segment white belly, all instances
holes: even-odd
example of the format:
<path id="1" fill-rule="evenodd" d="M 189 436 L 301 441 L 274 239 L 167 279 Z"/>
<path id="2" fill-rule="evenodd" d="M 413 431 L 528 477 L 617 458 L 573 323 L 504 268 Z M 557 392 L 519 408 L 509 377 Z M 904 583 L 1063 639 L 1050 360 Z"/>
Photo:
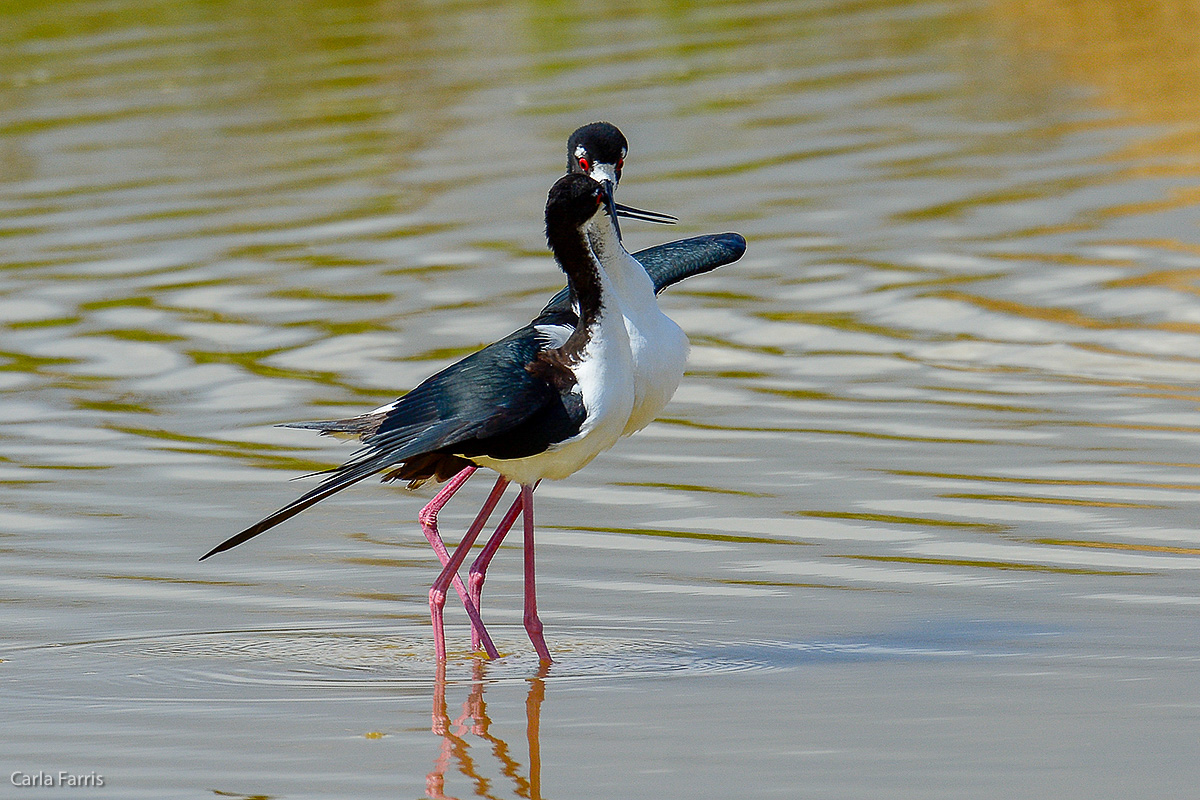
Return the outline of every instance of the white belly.
<path id="1" fill-rule="evenodd" d="M 655 419 L 673 396 L 684 373 L 689 348 L 686 336 L 676 323 L 661 312 L 655 303 L 652 314 L 630 317 L 625 320 L 631 346 L 634 374 L 634 405 L 623 432 L 627 436 L 643 428 Z"/>
<path id="2" fill-rule="evenodd" d="M 621 309 L 630 343 L 634 377 L 634 405 L 622 435 L 627 436 L 643 428 L 655 419 L 673 396 L 683 375 L 688 355 L 688 340 L 679 326 L 662 312 L 657 303 L 653 282 L 640 264 L 619 244 L 597 238 L 592 243 L 606 253 L 605 264 Z"/>
<path id="3" fill-rule="evenodd" d="M 567 477 L 586 465 L 597 455 L 613 446 L 623 433 L 634 403 L 634 384 L 630 346 L 622 317 L 616 313 L 606 314 L 599 324 L 597 334 L 586 348 L 581 363 L 572 367 L 586 412 L 586 418 L 578 434 L 541 453 L 524 458 L 503 460 L 486 457 L 473 457 L 473 462 L 494 470 L 518 483 L 531 484 L 542 479 L 559 480 Z"/>

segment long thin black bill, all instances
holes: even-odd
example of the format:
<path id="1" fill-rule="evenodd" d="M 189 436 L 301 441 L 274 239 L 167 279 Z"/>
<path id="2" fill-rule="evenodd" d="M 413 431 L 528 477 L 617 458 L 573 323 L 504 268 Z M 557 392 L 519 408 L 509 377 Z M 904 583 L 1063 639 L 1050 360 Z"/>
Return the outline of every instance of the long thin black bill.
<path id="1" fill-rule="evenodd" d="M 674 224 L 678 222 L 677 218 L 673 216 L 656 212 L 642 210 L 616 203 L 613 206 L 617 214 L 627 218 L 662 224 Z"/>
<path id="2" fill-rule="evenodd" d="M 601 184 L 603 191 L 603 198 L 606 205 L 606 212 L 610 217 L 619 241 L 622 237 L 618 217 L 617 206 L 613 197 L 614 185 L 612 181 L 604 180 Z"/>

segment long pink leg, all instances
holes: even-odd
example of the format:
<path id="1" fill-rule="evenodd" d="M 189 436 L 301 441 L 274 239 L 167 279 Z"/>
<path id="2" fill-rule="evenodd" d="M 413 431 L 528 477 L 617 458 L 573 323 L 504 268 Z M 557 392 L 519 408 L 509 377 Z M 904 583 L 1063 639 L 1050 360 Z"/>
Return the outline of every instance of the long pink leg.
<path id="1" fill-rule="evenodd" d="M 493 534 L 469 569 L 469 575 L 467 583 L 470 596 L 477 610 L 481 610 L 481 594 L 486 575 L 486 571 L 490 562 L 513 525 L 522 508 L 522 497 L 519 493 Z M 472 633 L 472 645 L 477 650 L 480 646 L 480 642 L 477 637 L 477 633 L 473 628 Z"/>
<path id="2" fill-rule="evenodd" d="M 435 639 L 435 653 L 438 661 L 444 661 L 446 657 L 443 616 L 443 611 L 446 598 L 446 590 L 457 576 L 458 570 L 509 482 L 507 478 L 500 476 L 471 526 L 467 531 L 430 589 L 429 600 Z M 477 608 L 469 597 L 464 597 L 464 605 L 475 629 L 479 630 L 486 651 L 491 659 L 499 655 L 484 627 Z"/>
<path id="3" fill-rule="evenodd" d="M 425 536 L 444 567 L 449 562 L 449 555 L 437 527 L 437 518 L 440 511 L 473 474 L 479 468 L 473 465 L 465 468 L 452 478 L 446 485 L 421 511 L 418 516 Z M 468 615 L 472 617 L 471 632 L 473 649 L 478 650 L 484 645 L 485 636 L 475 624 L 474 616 L 479 614 L 479 593 L 475 592 L 472 598 L 459 576 L 455 574 L 452 582 L 463 603 Z M 473 600 L 475 607 L 475 614 L 469 609 Z M 489 651 L 489 656 L 494 659 L 498 654 Z"/>
<path id="4" fill-rule="evenodd" d="M 522 484 L 521 492 L 524 515 L 524 581 L 525 587 L 524 624 L 530 639 L 543 663 L 551 663 L 552 661 L 542 633 L 543 626 L 537 614 L 536 598 L 533 508 L 533 494 L 534 486 Z"/>
<path id="5" fill-rule="evenodd" d="M 437 528 L 437 518 L 440 511 L 474 473 L 479 468 L 472 465 L 465 468 L 453 477 L 419 513 L 418 519 L 422 527 L 423 533 L 444 567 L 450 557 Z M 464 604 L 468 601 L 468 593 L 461 579 L 455 574 L 453 584 Z"/>

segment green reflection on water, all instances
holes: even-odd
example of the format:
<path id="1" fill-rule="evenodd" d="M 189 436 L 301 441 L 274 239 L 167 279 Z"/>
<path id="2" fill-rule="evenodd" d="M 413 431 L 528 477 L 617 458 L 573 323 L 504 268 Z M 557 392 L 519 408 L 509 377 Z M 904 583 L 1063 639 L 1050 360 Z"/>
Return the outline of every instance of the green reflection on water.
<path id="1" fill-rule="evenodd" d="M 861 592 L 876 592 L 893 593 L 897 590 L 880 587 L 874 587 L 818 582 L 809 582 L 757 579 L 712 579 L 712 582 L 724 585 L 771 588 L 793 588 L 826 589 Z"/>
<path id="2" fill-rule="evenodd" d="M 636 486 L 666 489 L 674 491 L 684 491 L 721 494 L 761 498 L 773 496 L 769 494 L 749 491 L 689 484 L 676 484 L 653 482 L 626 482 L 614 482 L 613 485 L 626 486 Z"/>
<path id="3" fill-rule="evenodd" d="M 1200 548 L 1120 542 L 1046 538 L 1037 538 L 1028 540 L 1032 543 L 1045 545 L 1091 549 L 1173 554 L 1178 555 L 1200 556 Z"/>
<path id="4" fill-rule="evenodd" d="M 175 334 L 159 331 L 152 331 L 137 329 L 108 329 L 110 330 L 91 332 L 83 335 L 97 337 L 106 337 L 118 340 L 155 343 L 162 342 L 173 342 L 184 341 L 186 337 Z"/>
<path id="5" fill-rule="evenodd" d="M 7 362 L 0 362 L 0 371 L 6 371 L 22 373 L 35 373 L 40 372 L 50 367 L 71 365 L 80 363 L 78 359 L 62 357 L 43 357 L 22 353 L 7 351 L 0 351 L 0 358 Z"/>
<path id="6" fill-rule="evenodd" d="M 1109 576 L 1142 576 L 1155 574 L 1147 571 L 1115 570 L 1103 570 L 1088 568 L 1061 567 L 1037 564 L 983 560 L 895 556 L 881 556 L 858 554 L 830 555 L 831 558 L 843 558 L 876 562 L 939 566 L 965 567 L 1009 571 L 1020 571 L 1074 575 Z"/>
<path id="7" fill-rule="evenodd" d="M 872 513 L 800 510 L 787 512 L 799 516 L 828 519 L 845 519 L 906 525 L 945 527 L 968 530 L 974 530 L 992 533 L 1003 533 L 1011 530 L 1011 526 L 996 524 L 931 518 L 911 517 Z"/>
<path id="8" fill-rule="evenodd" d="M 50 318 L 38 320 L 33 320 L 15 321 L 6 323 L 6 327 L 12 330 L 22 330 L 68 326 L 78 324 L 83 318 L 78 316 L 69 316 L 67 317 Z"/>
<path id="9" fill-rule="evenodd" d="M 326 290 L 324 291 L 306 287 L 302 288 L 279 289 L 271 293 L 272 296 L 288 299 L 294 299 L 315 300 L 342 303 L 379 303 L 386 302 L 392 299 L 393 295 L 389 293 L 338 293 Z"/>
<path id="10" fill-rule="evenodd" d="M 991 444 L 992 440 L 958 437 L 932 437 L 892 434 L 870 431 L 857 431 L 801 427 L 724 425 L 707 423 L 677 418 L 658 418 L 657 423 L 695 429 L 734 432 L 786 433 L 823 434 L 889 441 L 932 442 L 964 444 Z M 1028 442 L 1007 442 L 1010 446 L 1025 447 L 1038 445 Z"/>
<path id="11" fill-rule="evenodd" d="M 177 443 L 181 445 L 192 445 L 185 447 L 160 446 L 159 449 L 169 452 L 210 455 L 215 457 L 237 459 L 263 468 L 282 469 L 300 473 L 313 473 L 328 469 L 329 463 L 306 460 L 290 455 L 295 448 L 259 443 L 242 442 L 185 434 L 159 429 L 151 429 L 107 424 L 108 429 L 156 441 Z"/>
<path id="12" fill-rule="evenodd" d="M 734 543 L 766 544 L 796 546 L 796 545 L 807 546 L 813 543 L 794 539 L 729 534 L 703 533 L 692 531 L 615 527 L 568 525 L 552 525 L 540 523 L 538 527 L 570 531 L 579 531 L 680 539 Z"/>
<path id="13" fill-rule="evenodd" d="M 762 312 L 757 315 L 769 321 L 808 325 L 815 325 L 853 332 L 906 340 L 917 338 L 929 338 L 928 335 L 920 335 L 912 331 L 898 328 L 891 328 L 867 322 L 852 314 L 846 313 L 807 311 L 782 311 Z"/>
<path id="14" fill-rule="evenodd" d="M 198 364 L 228 364 L 237 366 L 249 373 L 265 378 L 312 381 L 328 385 L 337 385 L 340 377 L 335 373 L 326 371 L 293 369 L 265 364 L 261 361 L 285 351 L 279 349 L 244 352 L 190 350 L 186 353 Z"/>
<path id="15" fill-rule="evenodd" d="M 1122 508 L 1157 509 L 1170 507 L 1159 504 L 1152 504 L 1069 498 L 1028 496 L 979 493 L 945 493 L 939 496 L 947 498 L 982 500 L 1002 502 L 1073 506 L 1104 508 Z"/>
<path id="16" fill-rule="evenodd" d="M 1032 476 L 1009 476 L 912 470 L 886 470 L 889 474 L 918 477 L 924 477 L 975 482 L 1022 484 L 1042 486 L 1081 486 L 1158 488 L 1185 491 L 1200 491 L 1200 484 L 1159 481 L 1139 481 L 1120 479 L 1047 478 Z M 1177 466 L 1189 466 L 1194 467 L 1198 465 L 1181 464 Z"/>
<path id="17" fill-rule="evenodd" d="M 116 400 L 94 400 L 78 399 L 74 401 L 74 406 L 79 409 L 114 413 L 159 414 L 159 410 L 148 406 L 135 403 Z"/>

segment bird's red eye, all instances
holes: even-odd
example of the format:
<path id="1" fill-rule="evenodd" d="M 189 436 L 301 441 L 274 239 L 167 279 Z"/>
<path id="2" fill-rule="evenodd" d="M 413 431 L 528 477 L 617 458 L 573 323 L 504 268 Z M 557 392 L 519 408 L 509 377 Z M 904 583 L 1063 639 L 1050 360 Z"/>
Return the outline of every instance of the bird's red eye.
<path id="1" fill-rule="evenodd" d="M 583 172 L 586 173 L 590 172 L 590 165 L 588 159 L 585 157 L 580 157 L 578 160 L 579 165 Z"/>
<path id="2" fill-rule="evenodd" d="M 620 171 L 623 167 L 623 158 L 618 160 L 616 164 L 616 169 Z"/>

